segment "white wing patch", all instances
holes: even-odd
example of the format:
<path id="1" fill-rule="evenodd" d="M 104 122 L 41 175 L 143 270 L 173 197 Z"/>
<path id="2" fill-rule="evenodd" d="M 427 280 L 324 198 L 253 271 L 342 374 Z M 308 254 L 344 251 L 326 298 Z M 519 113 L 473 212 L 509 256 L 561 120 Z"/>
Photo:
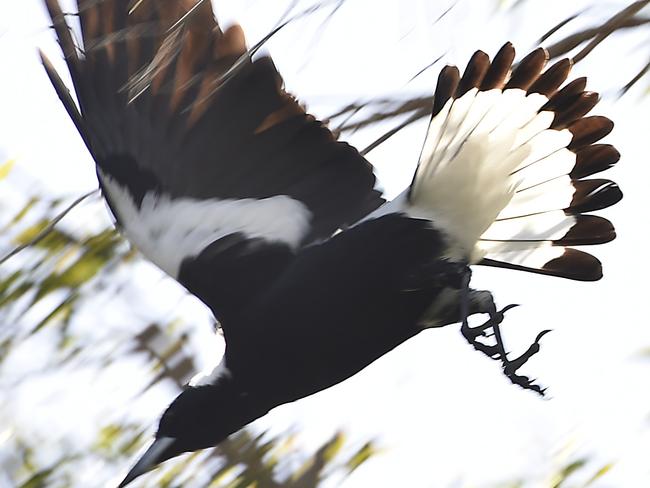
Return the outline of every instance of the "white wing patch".
<path id="1" fill-rule="evenodd" d="M 529 241 L 534 244 L 540 241 L 549 241 L 558 240 L 566 236 L 576 222 L 576 218 L 570 215 L 566 215 L 563 211 L 552 211 L 539 214 L 497 221 L 491 225 L 488 229 L 480 238 L 484 241 Z M 485 245 L 480 246 L 484 249 Z"/>
<path id="2" fill-rule="evenodd" d="M 452 240 L 451 256 L 477 262 L 485 256 L 485 247 L 480 245 L 481 238 L 508 239 L 531 230 L 535 238 L 551 239 L 560 232 L 566 233 L 565 220 L 556 228 L 557 222 L 522 220 L 499 223 L 499 219 L 563 209 L 570 202 L 574 192 L 569 178 L 560 178 L 542 185 L 538 189 L 517 193 L 519 189 L 526 189 L 568 173 L 575 162 L 575 156 L 564 148 L 571 142 L 572 135 L 568 130 L 560 131 L 549 129 L 553 121 L 553 113 L 538 111 L 549 99 L 539 94 L 528 95 L 521 89 L 479 91 L 474 88 L 458 99 L 450 99 L 438 115 L 433 119 L 428 131 L 409 202 L 401 201 L 401 208 L 414 217 L 431 219 L 436 227 L 444 231 Z M 550 157 L 550 164 L 546 166 L 546 159 Z M 525 229 L 519 228 L 519 224 L 525 225 Z"/>
<path id="3" fill-rule="evenodd" d="M 557 247 L 553 246 L 548 242 L 542 242 L 533 247 L 528 246 L 524 243 L 509 243 L 501 249 L 490 247 L 484 251 L 489 254 L 490 258 L 509 263 L 514 265 L 527 267 L 535 269 L 541 269 L 546 264 L 555 259 L 559 259 L 566 251 L 564 247 Z"/>
<path id="4" fill-rule="evenodd" d="M 242 233 L 250 238 L 261 238 L 271 242 L 281 242 L 296 248 L 307 234 L 310 228 L 311 213 L 303 203 L 284 195 L 261 199 L 213 199 L 201 200 L 190 198 L 172 199 L 166 196 L 147 192 L 138 208 L 128 190 L 100 171 L 100 178 L 122 225 L 124 234 L 146 257 L 172 277 L 177 277 L 181 263 L 186 258 L 199 255 L 207 246 L 219 239 L 234 233 Z"/>

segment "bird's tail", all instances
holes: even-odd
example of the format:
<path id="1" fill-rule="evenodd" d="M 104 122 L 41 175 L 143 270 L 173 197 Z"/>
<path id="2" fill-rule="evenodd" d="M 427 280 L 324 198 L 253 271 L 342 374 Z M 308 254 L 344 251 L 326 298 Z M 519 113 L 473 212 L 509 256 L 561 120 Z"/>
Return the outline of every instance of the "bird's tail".
<path id="1" fill-rule="evenodd" d="M 528 55 L 512 69 L 515 50 L 508 42 L 491 61 L 481 50 L 473 55 L 462 77 L 456 67 L 447 67 L 441 72 L 435 94 L 433 114 L 415 176 L 408 193 L 409 213 L 430 219 L 449 235 L 454 252 L 475 263 L 529 271 L 579 280 L 598 280 L 602 275 L 601 264 L 594 256 L 571 247 L 605 243 L 615 238 L 615 232 L 611 223 L 604 218 L 586 214 L 616 204 L 622 197 L 621 189 L 611 180 L 586 178 L 609 168 L 619 160 L 619 153 L 610 145 L 594 144 L 611 131 L 614 123 L 602 116 L 586 116 L 598 101 L 598 94 L 585 91 L 586 79 L 582 77 L 564 85 L 573 64 L 567 58 L 544 70 L 549 55 L 541 48 Z"/>

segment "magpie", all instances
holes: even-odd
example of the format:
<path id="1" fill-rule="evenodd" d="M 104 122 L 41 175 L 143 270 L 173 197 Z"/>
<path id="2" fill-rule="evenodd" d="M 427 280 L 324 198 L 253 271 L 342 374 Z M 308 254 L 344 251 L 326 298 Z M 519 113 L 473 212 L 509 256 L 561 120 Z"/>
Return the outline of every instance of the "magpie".
<path id="1" fill-rule="evenodd" d="M 77 0 L 81 39 L 76 42 L 57 0 L 44 0 L 73 82 L 76 101 L 44 55 L 42 61 L 52 84 L 95 161 L 99 184 L 119 229 L 142 254 L 206 304 L 221 324 L 227 344 L 221 363 L 211 374 L 186 388 L 163 413 L 154 441 L 119 486 L 124 486 L 169 458 L 215 445 L 275 407 L 311 395 L 347 379 L 424 329 L 462 322 L 461 332 L 476 349 L 502 362 L 504 372 L 512 382 L 543 394 L 543 389 L 516 371 L 538 350 L 542 332 L 522 357 L 508 358 L 498 326 L 511 305 L 498 312 L 489 291 L 469 289 L 470 265 L 486 265 L 585 281 L 600 280 L 603 270 L 597 258 L 573 246 L 601 244 L 616 238 L 613 225 L 604 218 L 589 214 L 617 203 L 623 195 L 614 181 L 589 177 L 614 165 L 621 157 L 614 147 L 598 142 L 612 130 L 613 123 L 605 117 L 587 115 L 598 101 L 598 94 L 586 90 L 585 77 L 567 83 L 572 61 L 565 59 L 546 69 L 549 54 L 540 47 L 514 65 L 515 50 L 509 42 L 492 58 L 477 50 L 462 73 L 451 65 L 441 71 L 435 91 L 432 116 L 412 183 L 395 199 L 386 203 L 377 189 L 372 166 L 356 149 L 339 140 L 284 89 L 282 80 L 269 55 L 253 56 L 238 24 L 222 31 L 207 0 Z M 490 316 L 484 325 L 470 328 L 466 317 L 480 313 Z M 492 333 L 496 344 L 484 341 Z"/>

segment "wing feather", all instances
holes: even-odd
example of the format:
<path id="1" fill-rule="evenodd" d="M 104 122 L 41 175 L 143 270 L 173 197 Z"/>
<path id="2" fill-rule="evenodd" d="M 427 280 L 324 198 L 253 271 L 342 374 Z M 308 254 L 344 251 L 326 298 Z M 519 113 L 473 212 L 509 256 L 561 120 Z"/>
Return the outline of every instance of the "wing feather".
<path id="1" fill-rule="evenodd" d="M 599 100 L 598 93 L 586 91 L 586 77 L 566 82 L 572 66 L 570 59 L 561 60 L 545 70 L 548 54 L 542 47 L 532 52 L 513 67 L 514 48 L 507 42 L 491 62 L 485 53 L 476 51 L 462 75 L 454 66 L 442 69 L 434 98 L 434 111 L 416 173 L 408 194 L 409 204 L 415 214 L 430 218 L 446 232 L 460 251 L 486 263 L 575 279 L 598 279 L 601 275 L 601 263 L 584 252 L 575 252 L 566 246 L 601 244 L 615 238 L 614 227 L 605 219 L 584 214 L 613 206 L 623 197 L 616 183 L 606 179 L 584 179 L 614 165 L 621 157 L 614 147 L 597 143 L 612 130 L 613 124 L 607 117 L 589 114 Z"/>
<path id="2" fill-rule="evenodd" d="M 206 295 L 202 273 L 219 274 L 223 298 L 210 295 L 212 308 L 242 306 L 268 285 L 301 247 L 328 238 L 340 228 L 351 225 L 383 204 L 371 165 L 352 146 L 338 141 L 327 127 L 311 115 L 285 89 L 280 73 L 268 55 L 254 60 L 249 54 L 241 26 L 222 30 L 214 16 L 210 0 L 163 0 L 135 2 L 127 0 L 77 0 L 81 29 L 80 46 L 76 44 L 57 0 L 45 0 L 73 81 L 79 109 L 50 64 L 44 59 L 45 70 L 96 161 L 101 188 L 123 232 L 149 259 L 201 296 Z"/>

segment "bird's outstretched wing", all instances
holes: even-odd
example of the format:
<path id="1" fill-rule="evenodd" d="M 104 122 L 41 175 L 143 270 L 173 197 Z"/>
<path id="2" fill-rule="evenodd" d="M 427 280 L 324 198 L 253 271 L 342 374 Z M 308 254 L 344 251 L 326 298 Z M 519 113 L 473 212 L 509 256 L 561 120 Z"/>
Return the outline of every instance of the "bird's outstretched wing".
<path id="1" fill-rule="evenodd" d="M 619 187 L 609 179 L 587 178 L 611 167 L 621 156 L 612 145 L 595 144 L 612 130 L 613 123 L 604 116 L 586 116 L 599 100 L 598 93 L 585 91 L 586 79 L 580 78 L 565 84 L 572 65 L 571 60 L 565 59 L 544 70 L 549 55 L 541 48 L 532 52 L 513 67 L 515 50 L 508 42 L 492 60 L 482 50 L 475 53 L 462 76 L 456 67 L 448 66 L 441 71 L 434 99 L 433 115 L 416 174 L 408 196 L 412 205 L 431 208 L 458 245 L 473 255 L 473 260 L 482 264 L 534 272 L 579 280 L 598 280 L 602 275 L 601 264 L 594 256 L 572 247 L 605 243 L 615 238 L 614 227 L 607 219 L 587 213 L 611 206 L 623 198 Z"/>
<path id="2" fill-rule="evenodd" d="M 55 88 L 97 163 L 100 185 L 121 229 L 145 256 L 213 306 L 215 300 L 241 305 L 242 293 L 251 296 L 287 264 L 296 248 L 330 237 L 337 229 L 355 222 L 383 203 L 370 164 L 352 147 L 340 141 L 283 89 L 283 82 L 270 57 L 250 58 L 242 31 L 237 25 L 223 32 L 215 20 L 210 0 L 78 0 L 82 41 L 77 45 L 57 0 L 45 0 L 73 80 L 79 108 L 47 60 L 43 61 Z"/>

